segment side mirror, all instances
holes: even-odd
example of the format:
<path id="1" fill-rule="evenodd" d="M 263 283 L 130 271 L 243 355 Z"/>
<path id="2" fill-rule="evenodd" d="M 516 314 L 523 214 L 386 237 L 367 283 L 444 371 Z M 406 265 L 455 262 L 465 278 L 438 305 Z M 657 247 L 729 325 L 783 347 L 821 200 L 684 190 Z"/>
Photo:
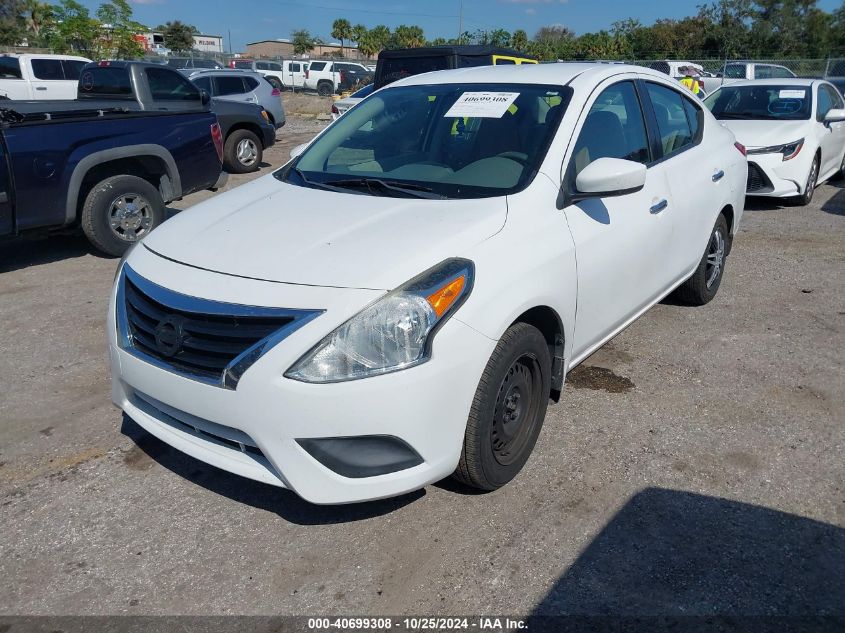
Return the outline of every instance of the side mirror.
<path id="1" fill-rule="evenodd" d="M 304 143 L 299 145 L 298 145 L 291 149 L 289 154 L 291 159 L 298 157 L 305 149 L 309 143 Z"/>
<path id="2" fill-rule="evenodd" d="M 211 100 L 211 96 L 210 95 L 207 91 L 203 90 L 201 90 L 201 102 L 204 106 L 209 104 Z"/>
<path id="3" fill-rule="evenodd" d="M 829 123 L 832 122 L 838 122 L 845 121 L 845 109 L 838 109 L 834 108 L 829 110 L 824 117 L 824 121 Z"/>
<path id="4" fill-rule="evenodd" d="M 575 184 L 576 190 L 570 197 L 570 204 L 587 198 L 600 197 L 608 197 L 626 195 L 640 190 L 644 187 L 646 179 L 646 168 L 643 164 L 628 160 L 612 158 L 599 158 L 591 163 L 578 174 Z"/>

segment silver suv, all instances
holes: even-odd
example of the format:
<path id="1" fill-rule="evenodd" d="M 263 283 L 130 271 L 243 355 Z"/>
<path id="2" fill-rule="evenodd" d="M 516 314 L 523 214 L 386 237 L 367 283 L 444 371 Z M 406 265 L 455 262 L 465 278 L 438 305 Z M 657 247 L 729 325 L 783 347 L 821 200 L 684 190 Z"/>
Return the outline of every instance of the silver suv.
<path id="1" fill-rule="evenodd" d="M 268 112 L 271 122 L 277 129 L 282 127 L 285 123 L 285 113 L 279 90 L 260 74 L 255 72 L 233 69 L 187 69 L 182 71 L 199 88 L 208 92 L 212 97 L 225 100 L 249 102 L 259 104 Z"/>

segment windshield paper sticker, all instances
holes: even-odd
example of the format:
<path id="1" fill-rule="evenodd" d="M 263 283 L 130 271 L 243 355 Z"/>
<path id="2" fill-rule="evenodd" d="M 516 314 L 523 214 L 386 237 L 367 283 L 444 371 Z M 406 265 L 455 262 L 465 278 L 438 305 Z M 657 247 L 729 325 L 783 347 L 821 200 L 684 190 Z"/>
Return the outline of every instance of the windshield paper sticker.
<path id="1" fill-rule="evenodd" d="M 783 89 L 779 91 L 779 99 L 803 99 L 805 96 L 805 91 L 802 89 Z"/>
<path id="2" fill-rule="evenodd" d="M 445 114 L 443 118 L 471 117 L 482 118 L 501 118 L 520 94 L 515 92 L 464 92 Z"/>

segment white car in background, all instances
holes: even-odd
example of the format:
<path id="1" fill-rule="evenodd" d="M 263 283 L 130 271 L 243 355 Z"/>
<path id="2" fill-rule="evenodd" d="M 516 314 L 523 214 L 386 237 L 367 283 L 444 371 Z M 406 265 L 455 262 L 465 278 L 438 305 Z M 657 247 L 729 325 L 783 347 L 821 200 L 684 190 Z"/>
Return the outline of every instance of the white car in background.
<path id="1" fill-rule="evenodd" d="M 171 446 L 224 470 L 291 490 L 315 504 L 352 502 L 399 495 L 451 475 L 468 485 L 488 491 L 508 483 L 525 465 L 541 430 L 549 398 L 558 399 L 568 372 L 673 290 L 688 304 L 704 305 L 716 295 L 743 210 L 747 160 L 733 138 L 694 97 L 667 76 L 640 66 L 574 64 L 489 66 L 414 75 L 378 91 L 338 119 L 280 170 L 181 212 L 144 239 L 119 266 L 107 316 L 113 400 L 131 419 Z"/>
<path id="2" fill-rule="evenodd" d="M 92 61 L 83 57 L 63 55 L 39 54 L 0 54 L 0 98 L 14 100 L 72 100 L 77 98 L 78 81 L 82 67 Z"/>
<path id="3" fill-rule="evenodd" d="M 722 123 L 736 135 L 738 141 L 746 147 L 749 160 L 747 194 L 755 196 L 792 197 L 799 204 L 805 205 L 811 202 L 816 185 L 842 172 L 845 165 L 845 103 L 836 88 L 827 81 L 806 79 L 779 79 L 736 82 L 722 87 L 705 99 L 705 104 Z"/>
<path id="4" fill-rule="evenodd" d="M 370 95 L 374 90 L 374 84 L 371 83 L 345 98 L 335 101 L 331 108 L 331 115 L 333 120 L 337 119 L 347 111 L 362 101 L 366 97 Z"/>

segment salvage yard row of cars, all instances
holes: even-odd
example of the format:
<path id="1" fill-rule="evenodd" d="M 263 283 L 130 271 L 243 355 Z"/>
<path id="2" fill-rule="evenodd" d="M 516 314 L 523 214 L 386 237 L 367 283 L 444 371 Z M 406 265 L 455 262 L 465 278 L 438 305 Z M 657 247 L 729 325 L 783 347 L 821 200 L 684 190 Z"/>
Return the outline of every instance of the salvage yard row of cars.
<path id="1" fill-rule="evenodd" d="M 4 110 L 3 143 L 0 214 L 14 223 L 36 216 L 50 181 L 61 223 L 79 223 L 93 242 L 108 252 L 123 252 L 110 298 L 107 329 L 114 403 L 148 432 L 188 455 L 239 475 L 291 490 L 313 503 L 347 503 L 399 495 L 449 476 L 483 491 L 502 487 L 522 470 L 541 431 L 548 401 L 559 399 L 567 373 L 668 294 L 691 306 L 705 305 L 717 295 L 748 194 L 790 196 L 805 204 L 816 184 L 840 171 L 845 158 L 844 105 L 827 82 L 787 79 L 725 85 L 703 102 L 667 75 L 653 69 L 615 64 L 492 64 L 488 64 L 420 74 L 410 57 L 394 65 L 399 76 L 375 81 L 375 89 L 272 173 L 185 210 L 156 229 L 156 201 L 214 185 L 224 147 L 218 122 L 201 104 L 210 98 L 181 76 L 169 88 L 166 111 L 157 107 L 150 65 L 116 62 L 85 66 L 78 93 L 97 93 L 111 72 L 129 72 L 128 102 L 137 100 L 139 113 L 95 101 L 87 116 L 75 104 L 38 109 L 34 103 Z M 100 159 L 102 147 L 66 162 L 56 133 L 51 147 L 38 146 L 36 126 L 78 125 L 84 142 L 95 124 L 108 144 L 125 132 L 123 125 L 164 126 L 169 117 L 184 118 L 186 146 L 146 152 L 129 137 L 133 153 Z M 146 179 L 119 174 L 125 161 L 148 170 Z M 113 184 L 133 177 L 135 198 Z"/>

